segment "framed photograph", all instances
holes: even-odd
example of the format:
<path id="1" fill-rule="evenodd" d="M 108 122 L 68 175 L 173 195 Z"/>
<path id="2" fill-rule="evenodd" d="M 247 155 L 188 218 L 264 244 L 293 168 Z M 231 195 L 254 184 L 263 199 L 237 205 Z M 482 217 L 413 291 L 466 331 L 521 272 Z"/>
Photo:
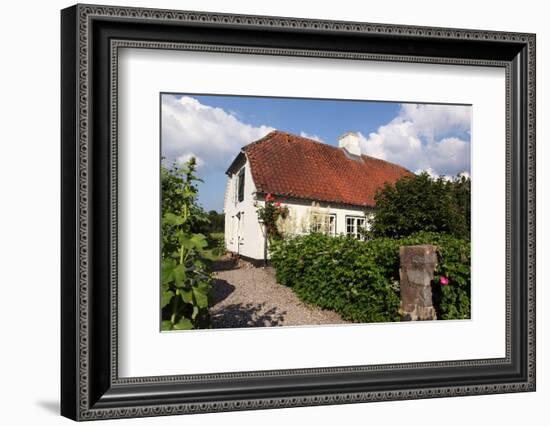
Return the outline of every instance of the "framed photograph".
<path id="1" fill-rule="evenodd" d="M 61 11 L 62 85 L 62 272 L 61 293 L 62 341 L 61 414 L 72 419 L 84 420 L 535 391 L 535 34 L 86 5 L 76 5 Z"/>

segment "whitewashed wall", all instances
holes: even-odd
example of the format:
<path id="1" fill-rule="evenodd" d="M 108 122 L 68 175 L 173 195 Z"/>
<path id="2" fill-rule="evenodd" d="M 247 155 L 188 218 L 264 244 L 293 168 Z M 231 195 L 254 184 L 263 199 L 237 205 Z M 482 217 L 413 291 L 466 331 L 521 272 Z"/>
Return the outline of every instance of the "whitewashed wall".
<path id="1" fill-rule="evenodd" d="M 346 235 L 346 217 L 352 216 L 355 217 L 365 217 L 365 208 L 340 205 L 328 203 L 318 203 L 318 207 L 314 207 L 312 201 L 284 198 L 276 198 L 276 201 L 280 201 L 281 203 L 289 208 L 289 216 L 284 222 L 281 227 L 282 231 L 287 235 L 294 234 L 305 234 L 309 233 L 311 216 L 312 212 L 332 214 L 336 214 L 336 235 Z M 372 210 L 369 211 L 368 218 L 372 216 Z"/>
<path id="2" fill-rule="evenodd" d="M 265 239 L 262 227 L 258 221 L 257 210 L 255 203 L 256 186 L 253 180 L 248 159 L 244 165 L 245 169 L 244 198 L 241 202 L 236 201 L 236 181 L 238 178 L 238 171 L 230 177 L 226 190 L 224 210 L 225 214 L 225 245 L 227 250 L 254 259 L 264 259 L 264 241 Z M 236 216 L 239 212 L 241 215 L 241 220 Z"/>

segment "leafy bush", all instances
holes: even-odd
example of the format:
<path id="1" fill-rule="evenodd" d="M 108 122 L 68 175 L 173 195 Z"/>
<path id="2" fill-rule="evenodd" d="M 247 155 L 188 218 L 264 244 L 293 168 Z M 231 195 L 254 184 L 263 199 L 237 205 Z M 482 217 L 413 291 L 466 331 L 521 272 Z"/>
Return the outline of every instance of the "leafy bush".
<path id="1" fill-rule="evenodd" d="M 196 161 L 192 157 L 182 169 L 174 165 L 171 169 L 161 168 L 162 202 L 162 238 L 161 297 L 162 330 L 183 330 L 209 327 L 208 305 L 212 279 L 206 268 L 204 257 L 207 241 L 205 235 L 194 231 L 208 222 L 208 218 L 197 203 L 198 190 L 195 184 L 198 179 L 194 174 Z"/>
<path id="2" fill-rule="evenodd" d="M 399 308 L 400 304 L 399 289 L 399 249 L 400 245 L 433 244 L 438 246 L 439 261 L 433 286 L 434 302 L 439 319 L 462 319 L 470 317 L 470 243 L 447 235 L 423 232 L 401 239 L 379 238 L 368 241 L 361 241 L 342 236 L 332 237 L 315 233 L 286 240 L 274 241 L 271 246 L 271 261 L 276 270 L 277 279 L 281 284 L 291 287 L 300 298 L 306 302 L 339 312 L 344 319 L 356 322 L 385 322 L 400 320 Z M 439 285 L 441 278 L 448 280 L 448 285 Z"/>
<path id="3" fill-rule="evenodd" d="M 470 285 L 471 277 L 470 273 L 471 263 L 471 251 L 470 242 L 451 238 L 448 238 L 437 243 L 438 247 L 439 260 L 434 279 L 433 291 L 434 303 L 440 319 L 469 319 L 471 314 L 471 307 L 470 300 L 471 292 Z M 447 280 L 449 284 L 441 285 L 442 278 Z"/>
<path id="4" fill-rule="evenodd" d="M 393 185 L 387 184 L 377 192 L 375 199 L 377 208 L 375 216 L 371 221 L 370 237 L 380 237 L 401 238 L 422 231 L 444 233 L 463 239 L 470 239 L 470 179 L 463 176 L 458 177 L 451 181 L 447 180 L 442 177 L 433 180 L 426 172 L 420 175 L 410 175 L 399 180 Z"/>

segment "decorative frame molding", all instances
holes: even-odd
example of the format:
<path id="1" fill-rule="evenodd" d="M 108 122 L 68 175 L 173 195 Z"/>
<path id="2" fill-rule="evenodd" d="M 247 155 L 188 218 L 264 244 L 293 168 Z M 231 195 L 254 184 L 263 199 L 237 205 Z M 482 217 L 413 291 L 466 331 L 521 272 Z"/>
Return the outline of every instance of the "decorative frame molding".
<path id="1" fill-rule="evenodd" d="M 535 37 L 531 34 L 318 20 L 86 5 L 77 5 L 62 11 L 62 414 L 76 420 L 129 417 L 407 399 L 528 391 L 535 391 Z M 491 359 L 213 374 L 201 375 L 119 378 L 117 364 L 117 131 L 118 49 L 125 47 L 367 60 L 503 67 L 506 74 L 506 358 Z M 231 392 L 223 387 L 236 379 L 243 383 L 242 390 Z M 306 38 L 314 33 L 334 48 L 326 48 Z M 205 30 L 214 28 L 231 36 L 227 39 L 210 35 Z M 424 385 L 410 386 L 419 375 L 426 379 Z M 263 37 L 255 46 L 250 34 Z M 297 377 L 308 385 L 297 386 Z M 412 46 L 414 54 L 404 52 Z"/>

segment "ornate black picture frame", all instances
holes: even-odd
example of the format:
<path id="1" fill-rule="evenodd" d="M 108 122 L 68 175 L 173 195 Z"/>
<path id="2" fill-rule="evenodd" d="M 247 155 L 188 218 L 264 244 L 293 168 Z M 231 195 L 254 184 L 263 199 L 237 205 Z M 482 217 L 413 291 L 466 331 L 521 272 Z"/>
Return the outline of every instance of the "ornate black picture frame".
<path id="1" fill-rule="evenodd" d="M 61 414 L 75 420 L 83 420 L 377 401 L 529 391 L 535 391 L 535 34 L 299 19 L 85 5 L 76 5 L 61 11 L 62 85 L 62 185 L 62 267 L 61 300 L 62 339 Z M 117 51 L 121 47 L 172 49 L 368 60 L 502 67 L 506 73 L 506 238 L 506 354 L 504 358 L 455 361 L 335 367 L 178 376 L 119 378 L 117 363 L 117 136 Z"/>

